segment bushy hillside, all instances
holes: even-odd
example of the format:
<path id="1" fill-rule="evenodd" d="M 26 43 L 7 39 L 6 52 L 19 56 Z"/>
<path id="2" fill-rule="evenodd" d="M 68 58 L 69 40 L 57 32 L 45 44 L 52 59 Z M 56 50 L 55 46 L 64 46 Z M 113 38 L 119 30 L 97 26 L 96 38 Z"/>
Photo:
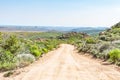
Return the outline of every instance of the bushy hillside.
<path id="1" fill-rule="evenodd" d="M 97 36 L 91 39 L 85 40 L 80 44 L 76 46 L 79 46 L 77 47 L 80 53 L 81 52 L 88 53 L 93 55 L 93 57 L 102 59 L 110 61 L 112 63 L 116 63 L 114 64 L 120 65 L 120 23 L 118 23 L 113 26 L 111 28 L 99 33 L 99 36 Z M 94 41 L 94 43 L 88 43 L 88 41 Z"/>
<path id="2" fill-rule="evenodd" d="M 100 32 L 98 36 L 91 36 L 86 33 L 72 32 L 64 34 L 58 37 L 58 39 L 59 39 L 66 43 L 70 44 L 75 45 L 80 53 L 89 54 L 93 55 L 94 58 L 98 58 L 106 61 L 106 60 L 112 63 L 114 63 L 118 65 L 120 65 L 120 23 L 118 23 L 116 24 L 109 29 L 104 30 L 106 31 Z"/>
<path id="3" fill-rule="evenodd" d="M 4 32 L 0 33 L 0 71 L 15 69 L 19 67 L 23 67 L 30 64 L 42 56 L 42 54 L 44 54 L 54 49 L 55 47 L 56 49 L 58 45 L 64 43 L 75 45 L 78 50 L 80 53 L 89 54 L 93 55 L 94 58 L 99 58 L 105 60 L 107 60 L 118 65 L 120 65 L 120 23 L 117 23 L 109 29 L 106 30 L 100 33 L 99 32 L 99 36 L 91 36 L 86 33 L 76 32 L 61 33 L 57 32 L 45 32 L 41 33 L 35 32 Z"/>
<path id="4" fill-rule="evenodd" d="M 14 32 L 16 33 L 11 32 L 13 33 L 8 32 L 7 34 L 7 32 L 1 33 L 0 31 L 0 71 L 2 71 L 14 69 L 26 66 L 30 64 L 42 56 L 42 54 L 48 53 L 47 52 L 52 50 L 57 47 L 60 43 L 60 41 L 54 38 L 54 37 L 58 35 L 58 33 L 31 33 L 27 32 L 19 33 Z M 51 37 L 50 35 L 52 35 L 53 38 L 49 38 Z M 49 35 L 49 37 L 47 36 Z M 44 35 L 44 39 L 43 37 Z"/>
<path id="5" fill-rule="evenodd" d="M 110 41 L 119 40 L 120 38 L 120 22 L 116 24 L 109 29 L 108 29 L 105 31 L 100 33 L 99 36 L 100 39 L 106 41 Z"/>
<path id="6" fill-rule="evenodd" d="M 120 28 L 120 22 L 119 22 L 111 27 L 113 28 L 111 29 L 116 28 Z"/>
<path id="7" fill-rule="evenodd" d="M 76 28 L 71 30 L 71 31 L 78 32 L 86 33 L 90 35 L 98 35 L 100 31 L 101 32 L 108 28 L 104 27 L 82 27 L 80 28 Z"/>

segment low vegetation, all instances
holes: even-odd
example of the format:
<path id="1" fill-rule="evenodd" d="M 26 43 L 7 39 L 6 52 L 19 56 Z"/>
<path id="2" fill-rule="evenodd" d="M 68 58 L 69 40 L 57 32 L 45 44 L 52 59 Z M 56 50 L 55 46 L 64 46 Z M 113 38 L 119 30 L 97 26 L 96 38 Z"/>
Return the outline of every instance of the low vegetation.
<path id="1" fill-rule="evenodd" d="M 110 59 L 109 60 L 114 63 L 117 63 L 117 65 L 120 59 L 120 49 L 114 49 L 109 52 Z"/>
<path id="2" fill-rule="evenodd" d="M 105 31 L 99 33 L 99 35 L 94 36 L 94 35 L 92 36 L 85 33 L 79 33 L 73 32 L 65 34 L 62 34 L 64 35 L 58 37 L 58 39 L 60 39 L 69 44 L 75 45 L 78 51 L 81 53 L 81 52 L 85 54 L 89 54 L 93 55 L 94 58 L 98 58 L 106 61 L 107 60 L 112 63 L 117 64 L 115 65 L 120 65 L 120 49 L 119 51 L 120 47 L 120 23 L 118 23 L 113 26 L 111 27 L 113 28 L 108 29 Z"/>
<path id="3" fill-rule="evenodd" d="M 97 58 L 102 59 L 106 61 L 107 60 L 111 62 L 112 63 L 117 64 L 115 65 L 120 65 L 120 23 L 118 23 L 113 26 L 111 27 L 113 28 L 107 29 L 107 30 L 100 33 L 99 34 L 98 36 L 92 36 L 94 37 L 90 36 L 86 38 L 84 38 L 81 40 L 82 41 L 74 44 L 77 45 L 77 48 L 79 52 L 82 52 L 86 54 L 86 53 L 88 54 L 92 54 L 94 58 Z"/>
<path id="4" fill-rule="evenodd" d="M 8 32 L 8 33 L 3 32 L 1 33 L 0 31 L 0 71 L 4 71 L 8 70 L 15 69 L 26 66 L 32 63 L 36 60 L 40 58 L 44 54 L 45 54 L 54 49 L 58 47 L 59 44 L 64 43 L 75 45 L 77 50 L 81 53 L 94 55 L 92 56 L 95 58 L 97 58 L 110 61 L 110 62 L 115 64 L 120 65 L 120 23 L 119 23 L 111 27 L 105 31 L 98 34 L 100 35 L 92 36 L 85 33 L 77 32 L 72 32 L 61 34 L 63 33 L 55 32 L 46 32 L 41 33 L 37 32 Z"/>
<path id="5" fill-rule="evenodd" d="M 59 46 L 60 41 L 55 39 L 55 38 L 51 38 L 51 36 L 49 38 L 47 35 L 48 35 L 48 33 L 44 34 L 42 33 L 26 33 L 21 37 L 17 35 L 21 35 L 21 31 L 20 33 L 9 33 L 11 34 L 5 33 L 0 33 L 0 71 L 11 70 L 11 69 L 15 69 L 26 66 L 30 64 L 36 60 L 44 54 L 48 52 L 49 51 L 54 50 L 52 49 L 57 48 L 58 44 Z M 39 35 L 37 34 L 41 34 L 40 35 L 39 37 L 35 37 L 33 37 L 37 35 L 35 34 Z M 57 36 L 58 34 L 57 32 L 55 36 L 55 33 L 53 33 L 54 35 L 53 37 Z M 46 36 L 47 36 L 47 37 L 42 38 L 41 39 L 41 35 L 42 34 L 42 36 Z M 31 34 L 32 38 L 27 37 L 30 36 Z M 49 35 L 53 35 L 52 34 L 51 32 Z M 22 38 L 23 36 L 25 38 Z"/>

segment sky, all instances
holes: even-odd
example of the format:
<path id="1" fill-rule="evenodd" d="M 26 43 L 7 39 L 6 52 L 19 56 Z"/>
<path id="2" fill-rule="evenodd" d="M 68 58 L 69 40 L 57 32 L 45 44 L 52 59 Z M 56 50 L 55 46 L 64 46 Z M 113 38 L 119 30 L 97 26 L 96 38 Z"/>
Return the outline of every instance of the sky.
<path id="1" fill-rule="evenodd" d="M 0 25 L 15 25 L 34 26 L 56 26 L 75 27 L 81 27 L 79 26 L 86 27 L 96 27 L 100 26 L 105 27 L 109 27 L 120 21 L 120 0 L 0 0 Z"/>

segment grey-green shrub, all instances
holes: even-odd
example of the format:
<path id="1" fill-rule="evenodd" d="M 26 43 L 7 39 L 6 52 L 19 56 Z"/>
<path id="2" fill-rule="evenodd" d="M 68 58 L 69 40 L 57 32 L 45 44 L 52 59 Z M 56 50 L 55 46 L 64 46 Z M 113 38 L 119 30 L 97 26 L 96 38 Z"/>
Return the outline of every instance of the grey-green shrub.
<path id="1" fill-rule="evenodd" d="M 17 59 L 17 63 L 16 63 L 18 67 L 22 67 L 28 65 L 33 62 L 35 61 L 35 57 L 31 54 L 28 54 L 24 53 L 22 54 L 18 54 L 16 58 Z"/>
<path id="2" fill-rule="evenodd" d="M 102 45 L 100 45 L 99 50 L 101 52 L 102 52 L 107 49 L 109 49 L 110 45 L 109 43 L 102 43 Z"/>

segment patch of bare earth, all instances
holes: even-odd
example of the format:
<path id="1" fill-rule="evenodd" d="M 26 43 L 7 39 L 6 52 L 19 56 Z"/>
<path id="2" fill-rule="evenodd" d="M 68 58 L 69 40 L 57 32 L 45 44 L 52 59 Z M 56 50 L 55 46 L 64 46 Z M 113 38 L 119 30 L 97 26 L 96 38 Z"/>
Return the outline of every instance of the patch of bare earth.
<path id="1" fill-rule="evenodd" d="M 99 61 L 92 59 L 91 58 L 84 55 L 80 55 L 74 51 L 74 46 L 66 44 L 62 44 L 57 50 L 52 51 L 45 55 L 39 60 L 27 67 L 20 69 L 19 69 L 11 76 L 7 78 L 3 77 L 3 74 L 5 73 L 0 73 L 0 80 L 120 80 L 120 72 L 116 70 L 116 68 L 114 66 L 102 65 Z"/>

